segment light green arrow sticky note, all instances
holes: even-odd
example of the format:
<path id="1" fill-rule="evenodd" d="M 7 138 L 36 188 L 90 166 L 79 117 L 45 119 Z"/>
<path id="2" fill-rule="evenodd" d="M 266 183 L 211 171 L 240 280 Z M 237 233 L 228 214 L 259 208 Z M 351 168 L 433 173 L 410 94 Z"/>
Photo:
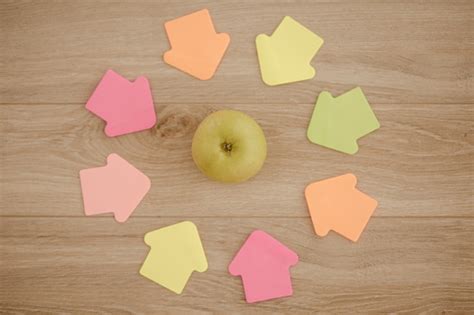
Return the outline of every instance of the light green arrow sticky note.
<path id="1" fill-rule="evenodd" d="M 357 87 L 335 98 L 330 93 L 325 91 L 321 92 L 317 100 L 307 132 L 307 136 L 310 141 L 316 144 L 349 154 L 355 154 L 358 150 L 357 140 L 380 127 L 380 125 L 367 100 L 361 88 Z"/>

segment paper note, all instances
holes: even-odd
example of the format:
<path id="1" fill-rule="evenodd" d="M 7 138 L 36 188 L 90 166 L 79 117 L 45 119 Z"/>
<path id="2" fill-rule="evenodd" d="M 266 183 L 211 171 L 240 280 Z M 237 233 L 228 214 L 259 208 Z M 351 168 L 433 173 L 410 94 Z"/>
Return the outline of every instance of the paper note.
<path id="1" fill-rule="evenodd" d="M 357 142 L 358 139 L 379 128 L 380 125 L 367 100 L 361 88 L 357 87 L 335 98 L 330 93 L 325 91 L 321 92 L 317 100 L 307 132 L 307 136 L 310 141 L 316 144 L 342 152 L 349 154 L 355 154 L 359 148 Z"/>
<path id="2" fill-rule="evenodd" d="M 171 47 L 171 49 L 164 54 L 164 61 L 170 65 L 199 79 L 206 80 L 211 79 L 218 67 L 230 42 L 230 36 L 225 33 L 216 33 L 215 29 L 208 10 L 204 9 L 188 15 L 166 22 L 165 27 Z"/>
<path id="3" fill-rule="evenodd" d="M 244 288 L 247 303 L 251 303 L 289 296 L 293 294 L 291 279 L 289 268 L 297 264 L 298 260 L 297 254 L 275 239 L 263 231 L 257 230 L 252 232 L 229 266 L 229 272 L 235 276 L 241 276 Z"/>
<path id="4" fill-rule="evenodd" d="M 156 116 L 152 97 L 148 79 L 142 76 L 138 77 L 133 83 L 129 81 L 112 70 L 108 70 L 89 99 L 86 105 L 87 109 L 102 119 L 107 123 L 105 130 L 107 136 L 112 137 L 140 131 L 152 128 L 156 122 Z"/>
<path id="5" fill-rule="evenodd" d="M 331 178 L 313 183 L 306 187 L 305 195 L 311 218 L 316 234 L 320 236 L 326 236 L 330 230 L 332 230 L 355 242 L 357 241 L 377 206 L 377 201 L 356 189 L 357 179 L 354 174 L 347 174 L 340 176 Z"/>
<path id="6" fill-rule="evenodd" d="M 140 274 L 145 277 L 178 294 L 181 294 L 193 271 L 203 272 L 207 270 L 208 265 L 204 250 L 196 227 L 193 222 L 186 221 L 166 227 L 147 233 L 144 238 L 145 242 L 151 249 L 140 270 Z"/>
<path id="7" fill-rule="evenodd" d="M 310 65 L 311 61 L 323 44 L 323 39 L 290 17 L 286 16 L 271 36 L 264 34 L 258 35 L 256 39 L 256 45 L 261 74 L 263 81 L 268 85 L 272 86 L 311 79 L 315 76 L 315 69 Z"/>
<path id="8" fill-rule="evenodd" d="M 136 208 L 149 190 L 151 185 L 149 178 L 117 154 L 110 154 L 107 159 L 107 165 L 102 167 L 86 169 L 80 171 L 80 177 L 85 213 L 87 216 L 107 213 L 113 213 L 115 218 L 118 222 L 125 222 Z"/>

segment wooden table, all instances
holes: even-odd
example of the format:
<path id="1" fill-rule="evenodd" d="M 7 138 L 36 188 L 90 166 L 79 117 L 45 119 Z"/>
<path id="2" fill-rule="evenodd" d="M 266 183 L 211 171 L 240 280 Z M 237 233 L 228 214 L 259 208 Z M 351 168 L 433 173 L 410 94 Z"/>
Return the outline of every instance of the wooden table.
<path id="1" fill-rule="evenodd" d="M 354 312 L 474 312 L 473 105 L 473 29 L 474 1 L 260 1 L 248 0 L 209 2 L 201 1 L 0 1 L 1 48 L 0 97 L 1 159 L 0 310 L 10 312 L 131 314 L 233 312 L 273 313 Z M 257 119 L 266 133 L 269 152 L 265 166 L 257 177 L 241 185 L 223 185 L 206 179 L 194 166 L 190 152 L 192 135 L 199 122 L 211 111 L 224 108 L 240 109 Z M 358 243 L 353 243 L 332 232 L 323 239 L 314 234 L 302 191 L 309 182 L 353 171 L 359 178 L 359 188 L 379 201 L 379 206 Z M 249 305 L 245 302 L 240 278 L 229 276 L 227 265 L 253 229 L 264 229 L 299 254 L 300 262 L 291 270 L 294 290 L 293 297 Z M 353 157 L 310 144 L 304 136 L 317 95 L 324 89 L 336 95 L 361 85 L 383 127 L 360 141 L 360 151 Z M 207 273 L 194 273 L 182 295 L 177 295 L 140 276 L 138 271 L 149 249 L 142 240 L 145 232 L 185 220 L 192 220 L 199 229 L 210 265 Z M 78 174 L 80 169 L 102 165 L 112 151 L 122 155 L 152 179 L 152 189 L 127 223 L 118 225 L 111 216 L 84 217 Z M 109 67 L 131 79 L 145 74 L 151 82 L 158 119 L 156 127 L 148 131 L 110 139 L 103 134 L 104 123 L 83 107 L 98 81 Z M 313 61 L 317 74 L 313 80 L 272 88 L 261 82 L 254 41 L 258 33 L 270 34 L 284 16 L 288 14 L 324 38 L 325 44 Z M 230 33 L 232 42 L 213 80 L 198 81 L 164 63 L 161 56 L 169 47 L 163 22 L 205 7 L 209 8 L 218 31 Z"/>

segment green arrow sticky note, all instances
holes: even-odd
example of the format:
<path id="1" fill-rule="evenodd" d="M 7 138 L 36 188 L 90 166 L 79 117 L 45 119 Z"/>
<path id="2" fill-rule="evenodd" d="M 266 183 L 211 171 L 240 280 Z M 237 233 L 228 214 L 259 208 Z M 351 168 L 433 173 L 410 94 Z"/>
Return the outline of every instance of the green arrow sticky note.
<path id="1" fill-rule="evenodd" d="M 316 144 L 342 152 L 349 154 L 355 154 L 358 150 L 357 140 L 380 127 L 380 125 L 367 100 L 361 88 L 357 87 L 335 98 L 330 93 L 325 91 L 321 92 L 317 100 L 307 132 L 307 136 L 310 141 Z"/>
<path id="2" fill-rule="evenodd" d="M 256 45 L 262 78 L 265 83 L 270 86 L 306 80 L 313 78 L 315 74 L 315 69 L 309 64 L 323 44 L 323 39 L 290 17 L 286 16 L 271 36 L 264 34 L 259 34 L 256 39 Z"/>

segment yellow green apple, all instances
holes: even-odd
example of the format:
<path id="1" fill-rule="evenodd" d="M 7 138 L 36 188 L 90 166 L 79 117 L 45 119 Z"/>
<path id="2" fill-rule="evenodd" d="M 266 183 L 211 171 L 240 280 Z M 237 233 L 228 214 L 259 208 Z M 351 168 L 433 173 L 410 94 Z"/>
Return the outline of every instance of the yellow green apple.
<path id="1" fill-rule="evenodd" d="M 194 135 L 192 145 L 192 153 L 193 159 L 199 169 L 206 175 L 212 179 L 223 182 L 231 182 L 235 183 L 244 181 L 256 175 L 263 166 L 266 156 L 267 151 L 265 135 L 257 122 L 252 118 L 246 114 L 235 110 L 220 110 L 209 115 L 199 125 Z"/>

